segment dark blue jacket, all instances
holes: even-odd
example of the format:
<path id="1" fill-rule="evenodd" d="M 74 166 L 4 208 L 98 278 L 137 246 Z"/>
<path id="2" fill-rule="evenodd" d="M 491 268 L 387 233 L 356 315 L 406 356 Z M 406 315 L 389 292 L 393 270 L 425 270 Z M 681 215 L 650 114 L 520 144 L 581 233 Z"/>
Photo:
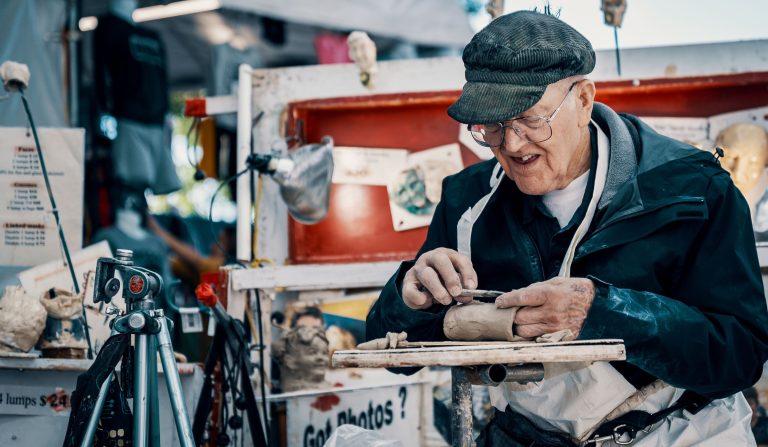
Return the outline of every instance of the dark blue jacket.
<path id="1" fill-rule="evenodd" d="M 575 277 L 592 277 L 597 293 L 581 332 L 580 339 L 622 338 L 627 348 L 627 361 L 611 363 L 637 388 L 657 378 L 679 388 L 689 389 L 714 399 L 731 395 L 757 382 L 768 355 L 768 315 L 748 205 L 727 174 L 711 154 L 658 134 L 634 116 L 620 115 L 632 138 L 636 164 L 615 189 L 611 200 L 599 209 L 587 234 L 578 247 L 570 274 Z M 546 279 L 535 244 L 522 225 L 517 206 L 509 206 L 521 200 L 521 193 L 506 176 L 472 230 L 472 261 L 482 289 L 513 290 Z M 435 305 L 423 312 L 407 308 L 400 295 L 402 277 L 414 262 L 408 260 L 391 278 L 367 317 L 367 339 L 382 337 L 389 331 L 407 331 L 409 340 L 445 340 L 441 325 L 447 306 Z M 495 159 L 469 167 L 444 181 L 442 196 L 420 254 L 438 247 L 457 248 L 456 224 L 462 213 L 490 191 L 489 180 Z"/>

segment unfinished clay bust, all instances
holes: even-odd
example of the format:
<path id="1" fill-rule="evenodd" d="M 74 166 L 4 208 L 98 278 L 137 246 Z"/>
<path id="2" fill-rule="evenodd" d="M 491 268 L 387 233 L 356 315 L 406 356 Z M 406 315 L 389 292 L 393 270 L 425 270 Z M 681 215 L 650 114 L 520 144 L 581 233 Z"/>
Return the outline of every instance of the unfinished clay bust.
<path id="1" fill-rule="evenodd" d="M 763 127 L 752 123 L 736 123 L 722 130 L 717 136 L 716 145 L 725 149 L 725 155 L 721 160 L 722 166 L 730 173 L 735 184 L 745 196 L 749 196 L 758 183 L 768 162 L 768 135 Z"/>
<path id="2" fill-rule="evenodd" d="M 44 332 L 40 340 L 39 346 L 46 354 L 46 350 L 63 348 L 76 349 L 87 349 L 87 342 L 85 338 L 85 331 L 81 320 L 83 296 L 74 294 L 70 291 L 58 288 L 54 288 L 43 293 L 40 297 L 40 302 L 47 312 L 48 316 Z"/>
<path id="3" fill-rule="evenodd" d="M 472 341 L 512 341 L 525 340 L 513 333 L 514 318 L 517 311 L 517 307 L 502 309 L 497 308 L 495 304 L 475 301 L 471 303 L 453 306 L 447 311 L 444 319 L 443 328 L 446 337 L 451 340 Z"/>
<path id="4" fill-rule="evenodd" d="M 280 367 L 282 388 L 285 393 L 298 390 L 320 388 L 328 384 L 324 380 L 326 371 L 329 365 L 329 344 L 324 331 L 322 327 L 298 326 L 284 332 L 272 346 L 273 354 Z"/>

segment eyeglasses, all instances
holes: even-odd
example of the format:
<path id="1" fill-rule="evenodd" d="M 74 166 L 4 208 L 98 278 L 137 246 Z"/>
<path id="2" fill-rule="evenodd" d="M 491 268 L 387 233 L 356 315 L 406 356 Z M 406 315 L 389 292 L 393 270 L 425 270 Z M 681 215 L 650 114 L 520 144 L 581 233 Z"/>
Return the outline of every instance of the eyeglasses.
<path id="1" fill-rule="evenodd" d="M 504 122 L 485 124 L 469 124 L 468 128 L 474 140 L 479 144 L 486 147 L 499 147 L 503 145 L 507 128 L 512 128 L 519 137 L 531 143 L 539 143 L 550 139 L 553 133 L 551 123 L 557 115 L 576 84 L 582 81 L 580 80 L 571 84 L 566 94 L 561 102 L 553 112 L 547 117 L 534 115 L 515 118 Z"/>

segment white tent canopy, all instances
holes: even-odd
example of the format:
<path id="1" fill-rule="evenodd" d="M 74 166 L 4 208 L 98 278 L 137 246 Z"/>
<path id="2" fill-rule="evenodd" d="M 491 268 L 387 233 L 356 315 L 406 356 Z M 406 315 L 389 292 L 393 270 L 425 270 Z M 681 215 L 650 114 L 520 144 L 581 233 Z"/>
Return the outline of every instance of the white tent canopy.
<path id="1" fill-rule="evenodd" d="M 379 47 L 380 57 L 414 57 L 405 46 L 398 49 L 399 42 L 435 48 L 441 56 L 441 48 L 457 55 L 473 34 L 462 0 L 218 0 L 219 9 L 201 13 L 145 22 L 141 25 L 158 31 L 166 46 L 169 62 L 169 81 L 175 88 L 210 86 L 210 69 L 222 47 L 229 46 L 248 53 L 243 61 L 259 67 L 270 66 L 304 65 L 315 60 L 314 36 L 324 30 L 346 33 L 355 30 L 368 32 Z M 282 21 L 284 41 L 275 45 L 264 37 L 264 18 Z M 83 0 L 81 16 L 98 16 L 107 13 L 108 2 L 104 0 Z M 83 61 L 89 65 L 89 33 L 85 33 Z M 141 7 L 163 2 L 157 0 L 139 1 Z M 404 50 L 407 54 L 396 54 Z"/>
<path id="2" fill-rule="evenodd" d="M 339 30 L 360 30 L 388 37 L 397 38 L 419 44 L 462 47 L 469 41 L 473 34 L 466 12 L 458 0 L 280 0 L 220 0 L 223 8 L 238 9 L 277 19 Z"/>

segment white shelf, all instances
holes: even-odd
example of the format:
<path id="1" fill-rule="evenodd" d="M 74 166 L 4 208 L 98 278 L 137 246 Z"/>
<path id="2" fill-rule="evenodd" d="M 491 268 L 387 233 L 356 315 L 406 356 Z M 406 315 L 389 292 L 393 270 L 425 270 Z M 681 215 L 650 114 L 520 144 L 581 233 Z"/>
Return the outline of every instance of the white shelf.
<path id="1" fill-rule="evenodd" d="M 0 357 L 0 370 L 37 371 L 55 371 L 78 372 L 83 372 L 89 369 L 94 360 L 82 359 L 66 359 L 44 358 L 28 358 L 6 357 Z M 194 373 L 195 369 L 201 369 L 199 365 L 191 363 L 178 363 L 177 365 L 180 375 L 190 375 Z M 162 373 L 162 365 L 158 359 L 158 371 Z"/>
<path id="2" fill-rule="evenodd" d="M 251 289 L 278 289 L 289 291 L 359 288 L 378 288 L 383 287 L 399 266 L 400 262 L 372 262 L 370 263 L 331 264 L 310 264 L 281 266 L 236 270 L 231 271 L 231 278 L 233 289 L 239 291 Z"/>

